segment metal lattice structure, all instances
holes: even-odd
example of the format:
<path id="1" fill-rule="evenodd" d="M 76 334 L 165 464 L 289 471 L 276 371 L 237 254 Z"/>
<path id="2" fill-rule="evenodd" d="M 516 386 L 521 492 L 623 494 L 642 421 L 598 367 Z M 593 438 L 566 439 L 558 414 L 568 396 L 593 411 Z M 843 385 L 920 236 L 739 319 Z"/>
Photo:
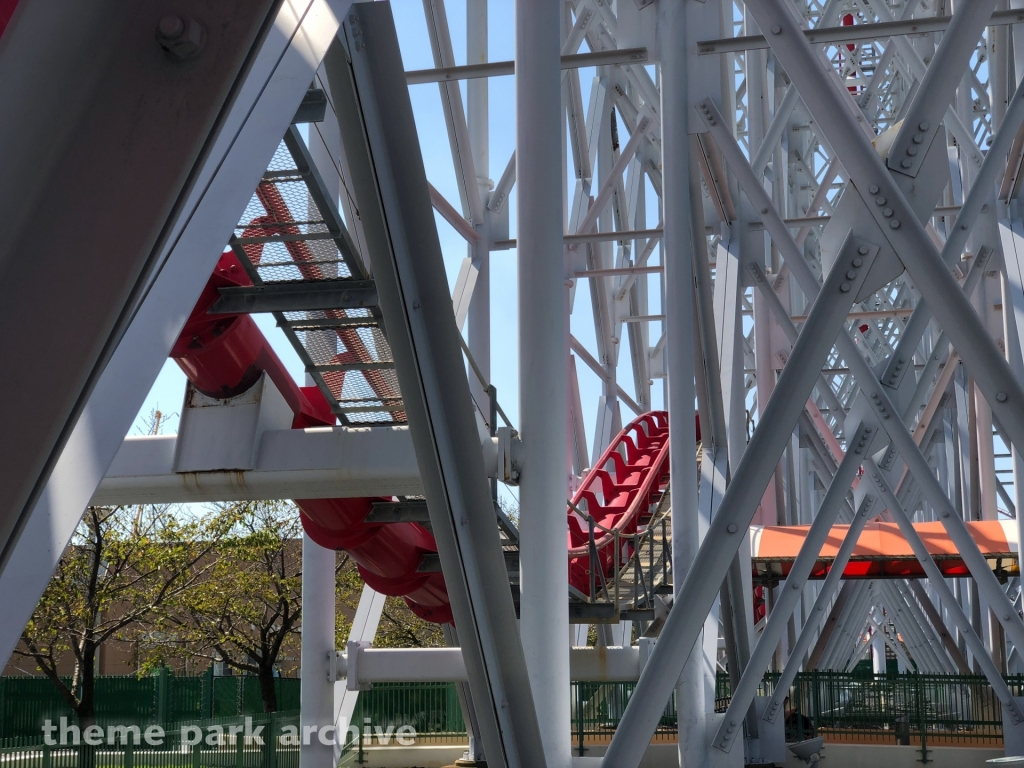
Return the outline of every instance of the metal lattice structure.
<path id="1" fill-rule="evenodd" d="M 277 8 L 272 19 L 294 33 L 258 43 L 227 111 L 171 219 L 155 221 L 168 236 L 142 266 L 128 326 L 90 343 L 116 347 L 78 395 L 91 405 L 83 425 L 105 425 L 102 441 L 68 416 L 65 440 L 18 497 L 0 587 L 22 625 L 53 566 L 54 549 L 86 504 L 281 497 L 329 501 L 329 546 L 357 552 L 368 583 L 348 648 L 346 692 L 334 700 L 330 683 L 342 676 L 332 644 L 333 614 L 308 615 L 303 663 L 333 659 L 327 679 L 311 698 L 336 724 L 351 716 L 359 687 L 389 678 L 386 657 L 370 648 L 386 590 L 445 625 L 450 648 L 407 652 L 421 679 L 457 679 L 474 757 L 499 766 L 570 766 L 571 679 L 582 673 L 638 681 L 603 758 L 609 768 L 637 766 L 674 692 L 681 765 L 735 766 L 785 760 L 785 699 L 799 673 L 851 671 L 864 660 L 930 675 L 980 673 L 1001 705 L 1006 753 L 1024 750 L 1024 713 L 1003 676 L 1024 673 L 1024 612 L 1017 551 L 1024 500 L 1024 223 L 1018 210 L 1024 153 L 1024 6 L 993 0 L 516 0 L 513 62 L 489 61 L 488 0 L 466 0 L 465 56 L 456 53 L 444 0 L 423 0 L 427 40 L 399 39 L 388 5 L 324 0 L 306 16 Z M 253 285 L 217 288 L 230 316 L 272 311 L 330 410 L 311 430 L 288 430 L 278 413 L 233 426 L 253 445 L 231 464 L 212 457 L 200 483 L 184 483 L 175 463 L 190 435 L 176 435 L 170 469 L 123 435 L 140 404 L 122 396 L 127 370 L 136 389 L 155 379 L 162 354 L 142 353 L 145 339 L 175 337 L 210 273 L 208 259 L 227 240 Z M 436 82 L 459 199 L 449 200 L 428 181 L 408 91 Z M 846 578 L 869 522 L 890 523 L 926 578 Z M 491 163 L 487 78 L 516 76 L 516 152 Z M 490 360 L 518 353 L 520 402 L 515 429 L 498 404 Z M 803 542 L 782 571 L 752 566 L 764 529 L 781 530 Z M 467 242 L 456 285 L 446 283 L 435 211 Z M 492 349 L 492 301 L 517 304 L 519 349 Z M 519 294 L 491 291 L 491 253 L 516 248 Z M 157 33 L 160 64 L 204 62 L 202 45 Z M 435 68 L 405 72 L 399 44 L 429 46 Z M 518 529 L 495 505 L 500 483 L 519 495 Z M 991 523 L 1005 533 L 1005 548 L 984 548 L 972 523 Z M 331 569 L 309 540 L 309 594 Z M 637 416 L 665 409 L 623 442 L 623 406 Z M 596 402 L 583 401 L 578 376 L 588 370 L 600 382 Z M 939 538 L 962 569 L 951 579 L 938 567 Z M 715 680 L 728 673 L 731 699 L 716 708 Z M 89 451 L 88 471 L 72 468 L 76 451 Z M 295 386 L 279 387 L 285 400 L 306 398 Z M 314 744 L 310 765 L 332 759 Z M 29 36 L 27 21 L 6 33 Z"/>

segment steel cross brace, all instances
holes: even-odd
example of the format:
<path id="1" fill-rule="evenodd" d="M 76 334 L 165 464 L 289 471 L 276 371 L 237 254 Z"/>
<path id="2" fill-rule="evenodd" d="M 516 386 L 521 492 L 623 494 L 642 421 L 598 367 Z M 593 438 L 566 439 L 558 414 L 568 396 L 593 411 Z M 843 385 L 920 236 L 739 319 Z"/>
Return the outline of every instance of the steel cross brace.
<path id="1" fill-rule="evenodd" d="M 839 589 L 831 608 L 827 597 L 822 604 L 828 611 L 813 648 L 809 653 L 806 666 L 810 669 L 821 667 L 824 658 L 844 620 L 847 608 L 851 601 L 859 595 L 859 591 L 864 582 L 860 581 L 843 582 L 841 590 L 838 582 L 834 585 L 833 590 Z M 807 643 L 809 648 L 813 633 L 813 628 L 804 627 L 809 633 Z M 793 676 L 798 672 L 797 668 L 792 668 Z"/>
<path id="2" fill-rule="evenodd" d="M 1024 445 L 1024 390 L 968 300 L 943 263 L 940 255 L 898 184 L 880 158 L 866 135 L 846 119 L 849 112 L 849 95 L 837 89 L 799 28 L 784 0 L 765 0 L 747 7 L 762 28 L 770 30 L 769 41 L 776 55 L 799 89 L 807 107 L 848 173 L 851 184 L 864 199 L 881 232 L 907 268 L 925 300 L 934 307 L 942 307 L 951 319 L 946 330 L 955 348 L 960 352 L 993 410 L 1014 443 Z"/>
<path id="3" fill-rule="evenodd" d="M 1003 122 L 993 138 L 993 142 L 957 215 L 955 226 L 948 236 L 941 253 L 942 260 L 948 267 L 952 266 L 962 253 L 978 216 L 993 196 L 993 184 L 1005 165 L 1005 161 L 1021 124 L 1024 120 L 1024 81 L 1023 79 L 1009 101 Z M 909 358 L 916 349 L 933 315 L 927 303 L 921 300 L 915 308 L 901 336 L 894 354 L 889 360 L 882 377 L 887 386 L 898 388 L 906 369 L 896 370 L 896 361 L 901 357 Z M 970 298 L 971 292 L 965 289 L 965 294 Z"/>
<path id="4" fill-rule="evenodd" d="M 956 670 L 949 658 L 939 650 L 937 645 L 927 631 L 929 624 L 922 608 L 913 595 L 909 594 L 904 581 L 885 581 L 882 588 L 889 593 L 890 599 L 900 612 L 906 611 L 909 616 L 905 626 L 905 634 L 914 636 L 918 649 L 917 654 L 919 658 L 925 659 L 935 672 L 941 674 L 954 674 Z"/>
<path id="5" fill-rule="evenodd" d="M 770 399 L 735 472 L 706 538 L 689 571 L 663 629 L 660 640 L 644 670 L 605 757 L 607 766 L 637 766 L 656 728 L 663 709 L 723 581 L 763 493 L 835 339 L 843 327 L 849 307 L 878 251 L 877 247 L 849 238 L 813 305 L 805 327 L 811 332 L 801 334 L 777 385 L 778 395 Z"/>
<path id="6" fill-rule="evenodd" d="M 1014 723 L 1024 722 L 1024 716 L 981 639 L 975 632 L 969 619 L 963 612 L 946 583 L 945 579 L 882 472 L 872 459 L 865 461 L 866 468 L 880 495 L 926 573 L 933 587 L 938 593 L 957 629 L 965 639 L 968 646 L 1000 701 L 1010 714 Z"/>
<path id="7" fill-rule="evenodd" d="M 387 4 L 359 3 L 351 7 L 343 25 L 345 45 L 335 44 L 328 53 L 325 63 L 379 292 L 435 536 L 489 763 L 510 768 L 547 765 L 504 563 L 494 525 L 493 509 L 472 414 L 471 397 L 445 272 L 391 9 Z"/>
<path id="8" fill-rule="evenodd" d="M 843 572 L 857 544 L 861 532 L 868 519 L 876 500 L 874 495 L 864 494 L 858 510 L 838 551 L 815 601 L 809 611 L 803 627 L 796 641 L 790 650 L 790 656 L 775 687 L 775 692 L 766 707 L 763 719 L 769 722 L 775 722 L 781 710 L 784 699 L 799 670 L 801 660 L 811 644 L 814 632 L 819 626 L 825 610 L 840 584 Z"/>
<path id="9" fill-rule="evenodd" d="M 864 458 L 871 454 L 871 447 L 880 431 L 877 422 L 873 419 L 860 423 L 850 438 L 850 449 L 840 463 L 785 583 L 786 587 L 778 598 L 754 648 L 738 686 L 734 688 L 726 715 L 714 740 L 715 747 L 726 752 L 730 751 L 741 732 L 733 724 L 750 705 L 772 656 L 802 594 L 802 590 L 845 500 L 848 491 Z"/>
<path id="10" fill-rule="evenodd" d="M 857 585 L 860 587 L 844 609 L 840 624 L 817 667 L 824 669 L 835 669 L 844 659 L 854 641 L 854 634 L 858 628 L 857 622 L 863 614 L 871 600 L 877 584 L 875 581 Z"/>
<path id="11" fill-rule="evenodd" d="M 843 329 L 836 341 L 836 347 L 864 392 L 897 450 L 919 483 L 931 504 L 944 512 L 939 518 L 964 558 L 969 569 L 985 592 L 1011 638 L 1024 648 L 1024 624 L 1010 606 L 995 577 L 962 520 L 956 513 L 911 435 L 897 419 L 890 423 L 890 417 L 902 415 L 889 398 L 889 388 L 882 385 L 848 333 Z M 751 201 L 761 206 L 762 221 L 807 297 L 817 296 L 819 284 L 782 220 L 759 184 L 731 136 L 725 131 L 720 113 L 708 98 L 699 105 L 729 164 Z M 955 290 L 958 303 L 966 305 L 968 320 L 974 323 L 983 343 L 995 352 L 996 361 L 1009 382 L 1021 395 L 1020 403 L 1024 404 L 1024 391 L 1014 377 L 1001 353 L 992 341 L 961 288 L 943 266 L 941 272 Z M 911 211 L 910 220 L 919 227 L 921 236 L 937 260 L 941 258 Z M 1015 415 L 1016 423 L 1021 426 L 1024 409 L 1000 408 L 998 419 L 1002 425 L 1002 412 L 1020 410 Z M 947 336 L 961 335 L 962 325 L 948 322 Z M 978 366 L 985 364 L 977 360 L 977 347 L 968 350 Z M 992 398 L 993 405 L 1004 405 L 1008 398 L 1004 392 L 1002 400 Z M 894 366 L 901 367 L 907 362 L 897 358 Z M 898 253 L 902 253 L 901 246 L 889 240 Z M 878 174 L 891 182 L 888 171 Z M 850 130 L 851 136 L 857 136 L 860 131 Z M 872 155 L 877 162 L 878 157 L 871 148 Z"/>

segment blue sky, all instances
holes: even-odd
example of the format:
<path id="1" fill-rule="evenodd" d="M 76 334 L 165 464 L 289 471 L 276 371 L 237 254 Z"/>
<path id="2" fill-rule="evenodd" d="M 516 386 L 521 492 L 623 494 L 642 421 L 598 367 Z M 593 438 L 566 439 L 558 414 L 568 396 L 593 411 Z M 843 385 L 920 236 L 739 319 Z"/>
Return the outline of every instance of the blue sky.
<path id="1" fill-rule="evenodd" d="M 518 423 L 518 372 L 516 250 L 492 252 L 492 382 L 497 388 L 499 402 L 514 423 Z M 438 87 L 433 84 L 411 85 L 410 92 L 428 180 L 458 208 L 459 198 Z M 490 78 L 489 95 L 490 140 L 490 178 L 499 178 L 515 146 L 514 76 Z M 421 0 L 396 0 L 392 2 L 406 70 L 434 67 Z M 150 392 L 132 431 L 143 431 L 153 410 L 164 413 L 164 432 L 175 432 L 186 380 L 173 361 L 168 361 Z M 489 4 L 489 57 L 493 61 L 514 59 L 514 3 L 502 0 Z M 596 350 L 589 291 L 584 284 L 578 285 L 571 323 L 572 333 L 592 351 Z M 449 282 L 453 285 L 463 258 L 467 255 L 465 241 L 440 216 L 436 216 Z M 600 391 L 600 380 L 580 361 L 576 361 L 588 440 L 592 444 L 597 402 Z M 270 315 L 254 317 L 298 382 L 304 379 L 302 365 Z M 459 0 L 450 0 L 446 5 L 456 62 L 465 63 L 465 4 Z M 619 364 L 619 384 L 632 395 L 633 391 L 628 345 L 624 335 Z M 660 313 L 657 275 L 642 278 L 650 280 L 650 313 Z M 657 226 L 656 198 L 648 183 L 648 227 Z M 580 70 L 584 106 L 588 101 L 593 68 Z M 510 200 L 510 236 L 515 238 L 516 218 L 515 189 Z M 662 406 L 662 385 L 657 379 L 651 393 L 655 409 Z M 653 345 L 660 334 L 660 323 L 651 323 L 650 341 Z M 649 263 L 658 264 L 661 252 L 656 250 Z M 628 133 L 620 123 L 619 132 L 623 144 Z M 632 414 L 623 406 L 623 421 L 628 421 Z M 574 175 L 570 168 L 570 183 Z"/>

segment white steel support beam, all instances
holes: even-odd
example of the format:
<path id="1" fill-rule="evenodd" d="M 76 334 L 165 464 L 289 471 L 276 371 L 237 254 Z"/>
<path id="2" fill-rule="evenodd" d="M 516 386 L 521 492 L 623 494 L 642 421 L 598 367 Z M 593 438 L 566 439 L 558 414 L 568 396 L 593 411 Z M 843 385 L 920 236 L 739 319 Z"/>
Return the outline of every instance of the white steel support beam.
<path id="1" fill-rule="evenodd" d="M 563 150 L 560 56 L 561 5 L 543 0 L 515 0 L 517 234 L 518 246 L 520 429 L 524 441 L 520 491 L 521 635 L 548 767 L 568 768 L 571 758 L 568 607 L 564 595 L 568 577 L 565 524 L 566 474 L 565 446 L 567 417 L 568 293 L 563 251 L 562 188 Z"/>
<path id="2" fill-rule="evenodd" d="M 657 725 L 662 710 L 711 607 L 729 567 L 758 504 L 834 340 L 841 330 L 851 303 L 872 264 L 878 248 L 848 240 L 813 305 L 805 328 L 815 330 L 801 335 L 778 382 L 779 395 L 770 400 L 728 488 L 705 541 L 690 566 L 655 649 L 605 756 L 609 766 L 637 765 Z"/>
<path id="3" fill-rule="evenodd" d="M 1024 623 L 1014 611 L 962 520 L 955 512 L 918 446 L 898 420 L 888 422 L 887 417 L 901 413 L 890 400 L 888 388 L 881 385 L 852 338 L 844 329 L 836 340 L 837 349 L 865 393 L 898 452 L 922 487 L 930 504 L 944 512 L 939 518 L 965 559 L 971 572 L 993 606 L 998 606 L 997 613 L 1007 633 L 1024 647 Z M 1024 409 L 1004 408 L 1012 394 L 1018 391 L 1024 404 L 1024 390 L 1016 379 L 961 288 L 943 266 L 934 270 L 925 265 L 925 278 L 943 297 L 938 306 L 951 307 L 946 301 L 948 293 L 966 315 L 955 309 L 945 314 L 958 317 L 958 322 L 947 322 L 946 332 L 959 350 L 966 345 L 965 361 L 972 362 L 971 371 L 981 370 L 975 379 L 981 386 L 983 376 L 989 385 L 999 384 L 1002 399 L 989 392 L 998 409 L 993 408 L 1003 426 L 1002 414 L 1011 411 L 1018 427 L 1024 428 Z M 803 291 L 810 297 L 818 293 L 818 281 L 758 183 L 744 189 L 761 209 L 763 220 Z M 882 230 L 897 253 L 904 255 L 914 247 L 891 233 L 908 232 L 916 227 L 919 237 L 936 260 L 942 260 L 909 205 L 905 205 L 907 227 L 897 221 L 896 228 L 885 224 L 890 219 L 880 214 Z M 830 126 L 838 132 L 837 140 L 844 141 L 860 155 L 860 129 L 846 127 L 841 120 L 828 117 Z M 721 137 L 722 118 L 710 101 L 704 100 L 702 109 L 713 133 Z M 891 192 L 903 196 L 886 169 L 874 176 Z M 750 175 L 749 163 L 736 157 L 730 165 L 736 173 Z M 827 78 L 822 77 L 821 93 L 828 95 L 835 93 Z M 873 164 L 882 165 L 872 146 L 867 142 Z M 802 65 L 821 69 L 803 57 Z M 953 289 L 942 280 L 934 280 L 939 271 Z M 731 146 L 726 135 L 719 144 Z M 993 350 L 997 359 L 993 362 L 989 359 Z M 869 206 L 878 207 L 873 200 L 867 200 Z M 913 251 L 916 260 L 923 251 Z M 921 287 L 921 280 L 915 277 L 915 282 Z M 974 329 L 965 336 L 967 327 Z M 847 98 L 838 92 L 838 99 Z"/>
<path id="4" fill-rule="evenodd" d="M 276 36 L 274 2 L 208 4 L 185 0 L 169 3 L 160 9 L 108 0 L 72 6 L 53 0 L 20 4 L 4 34 L 0 57 L 0 143 L 18 150 L 7 153 L 0 203 L 7 221 L 0 235 L 0 319 L 11 332 L 0 335 L 0 351 L 11 364 L 0 370 L 0 389 L 5 397 L 0 420 L 6 439 L 0 447 L 4 479 L 0 486 L 0 566 L 7 565 L 100 379 L 195 207 L 197 191 L 208 181 L 215 150 L 223 155 L 230 116 L 266 39 Z M 181 23 L 182 16 L 202 31 L 202 46 L 184 59 L 162 48 L 157 32 L 161 19 Z M 308 3 L 289 3 L 287 14 L 302 13 Z M 31 386 L 23 373 L 31 370 Z"/>
<path id="5" fill-rule="evenodd" d="M 300 735 L 309 726 L 321 727 L 334 722 L 334 694 L 331 670 L 335 645 L 336 578 L 335 574 L 336 552 L 319 546 L 307 534 L 303 534 L 302 543 L 301 636 L 300 676 L 302 680 L 300 696 Z M 334 743 L 317 738 L 300 742 L 299 768 L 335 768 Z"/>
<path id="6" fill-rule="evenodd" d="M 346 679 L 341 679 L 337 662 L 337 654 L 334 654 L 331 679 L 334 687 L 334 711 L 335 739 L 333 749 L 333 765 L 337 766 L 339 762 L 358 699 L 359 692 L 358 688 L 350 689 Z M 364 584 L 352 623 L 346 648 L 373 643 L 387 597 Z M 355 726 L 361 729 L 362 723 Z"/>
<path id="7" fill-rule="evenodd" d="M 731 750 L 740 734 L 738 730 L 730 729 L 726 724 L 741 717 L 753 700 L 770 660 L 803 593 L 803 589 L 844 503 L 847 494 L 864 458 L 871 455 L 871 448 L 880 432 L 877 422 L 871 419 L 860 422 L 849 438 L 851 448 L 842 459 L 814 520 L 801 546 L 800 551 L 785 581 L 785 585 L 775 603 L 766 625 L 762 631 L 738 686 L 734 688 L 726 716 L 714 740 L 714 747 L 726 752 Z"/>
<path id="8" fill-rule="evenodd" d="M 937 590 L 951 618 L 973 654 L 975 661 L 981 668 L 998 698 L 1014 723 L 1024 722 L 1024 716 L 985 646 L 984 642 L 974 631 L 968 618 L 959 608 L 942 574 L 917 531 L 914 527 L 885 477 L 885 473 L 878 468 L 874 461 L 869 459 L 865 467 L 887 507 L 926 573 L 933 589 Z"/>
<path id="9" fill-rule="evenodd" d="M 863 198 L 881 233 L 903 261 L 925 300 L 933 306 L 943 307 L 946 331 L 990 403 L 994 414 L 1015 444 L 1024 444 L 1024 387 L 1015 378 L 1000 351 L 956 282 L 945 267 L 936 248 L 903 192 L 864 133 L 850 125 L 847 119 L 849 94 L 837 89 L 799 29 L 787 5 L 781 0 L 766 0 L 750 8 L 763 28 L 780 30 L 768 36 L 774 51 L 800 91 L 805 103 L 831 146 L 849 174 L 851 183 Z"/>
<path id="10" fill-rule="evenodd" d="M 486 380 L 491 381 L 491 281 L 490 254 L 491 242 L 490 225 L 492 220 L 500 215 L 481 205 L 481 220 L 473 222 L 482 238 L 469 248 L 472 265 L 477 271 L 476 284 L 469 307 L 468 346 L 477 365 Z M 472 164 L 476 174 L 477 193 L 481 202 L 487 202 L 491 187 L 489 161 L 489 86 L 487 78 L 469 80 L 466 85 L 466 115 Z M 467 61 L 476 64 L 486 63 L 488 59 L 488 13 L 487 0 L 466 0 L 466 20 Z M 478 402 L 487 402 L 486 394 L 474 377 L 471 381 L 471 390 Z"/>
<path id="11" fill-rule="evenodd" d="M 27 518 L 17 544 L 0 575 L 3 621 L 0 631 L 0 656 L 10 655 L 58 561 L 152 386 L 243 210 L 289 124 L 349 3 L 344 0 L 334 3 L 320 1 L 283 4 L 241 88 L 160 256 L 163 266 L 98 381 L 44 489 Z"/>
<path id="12" fill-rule="evenodd" d="M 686 10 L 684 2 L 663 2 L 658 5 L 658 40 L 662 53 L 662 110 L 664 230 L 662 245 L 665 292 L 674 299 L 665 305 L 665 368 L 667 375 L 671 474 L 673 481 L 671 500 L 672 564 L 675 605 L 679 606 L 682 585 L 707 532 L 698 508 L 697 487 L 696 444 L 693 415 L 696 394 L 694 372 L 695 307 L 693 302 L 694 258 L 696 248 L 705 248 L 703 234 L 692 232 L 690 149 L 688 126 L 686 48 L 678 42 L 686 38 Z M 680 766 L 698 765 L 705 747 L 706 714 L 709 710 L 705 691 L 703 646 L 699 640 L 687 647 L 681 670 L 672 681 L 677 702 Z M 605 765 L 635 766 L 640 761 L 606 756 Z M 713 347 L 709 354 L 718 355 Z"/>
<path id="13" fill-rule="evenodd" d="M 837 553 L 815 601 L 808 611 L 806 619 L 798 637 L 790 650 L 789 660 L 783 669 L 774 693 L 767 705 L 763 716 L 764 720 L 774 723 L 782 710 L 784 700 L 797 675 L 804 656 L 810 647 L 814 634 L 819 630 L 827 608 L 838 588 L 845 568 L 858 542 L 860 533 L 868 520 L 875 503 L 875 497 L 861 493 L 862 499 L 857 508 L 857 512 Z"/>
<path id="14" fill-rule="evenodd" d="M 359 207 L 423 485 L 431 523 L 462 648 L 488 763 L 503 768 L 547 766 L 522 647 L 517 632 L 508 576 L 494 524 L 494 512 L 475 423 L 459 332 L 456 326 L 410 100 L 401 68 L 401 56 L 390 6 L 380 3 L 359 3 L 352 7 L 343 24 L 345 48 L 336 45 L 327 53 L 326 66 L 341 132 L 352 166 L 352 184 Z"/>
<path id="15" fill-rule="evenodd" d="M 479 226 L 483 220 L 483 210 L 466 114 L 463 107 L 460 85 L 457 81 L 439 81 L 438 86 L 448 131 L 451 151 L 464 217 L 474 226 Z M 439 68 L 453 67 L 455 63 L 444 0 L 422 0 L 435 66 Z"/>

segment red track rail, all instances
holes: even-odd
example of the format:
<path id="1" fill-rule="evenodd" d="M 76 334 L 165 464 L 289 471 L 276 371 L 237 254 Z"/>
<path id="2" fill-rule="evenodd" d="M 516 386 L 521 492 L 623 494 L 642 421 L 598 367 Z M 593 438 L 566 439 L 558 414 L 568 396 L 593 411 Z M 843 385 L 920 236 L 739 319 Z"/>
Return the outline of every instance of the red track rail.
<path id="1" fill-rule="evenodd" d="M 234 253 L 226 251 L 221 258 L 171 353 L 197 390 L 213 397 L 226 398 L 245 392 L 265 370 L 295 413 L 293 428 L 333 425 L 336 420 L 317 387 L 298 387 L 249 315 L 208 315 L 207 310 L 219 298 L 219 287 L 252 284 Z M 453 621 L 442 574 L 417 572 L 424 554 L 438 552 L 432 533 L 416 523 L 372 525 L 364 522 L 375 499 L 343 499 L 296 499 L 305 531 L 322 547 L 347 551 L 357 563 L 362 577 L 374 589 L 388 595 L 403 596 L 413 612 L 425 619 L 439 624 Z M 630 536 L 649 520 L 653 503 L 669 482 L 667 414 L 654 411 L 636 418 L 617 436 L 572 500 L 605 527 Z M 586 523 L 571 507 L 568 511 L 569 583 L 589 594 L 589 543 Z M 614 566 L 613 534 L 604 534 L 596 542 L 606 577 Z"/>

